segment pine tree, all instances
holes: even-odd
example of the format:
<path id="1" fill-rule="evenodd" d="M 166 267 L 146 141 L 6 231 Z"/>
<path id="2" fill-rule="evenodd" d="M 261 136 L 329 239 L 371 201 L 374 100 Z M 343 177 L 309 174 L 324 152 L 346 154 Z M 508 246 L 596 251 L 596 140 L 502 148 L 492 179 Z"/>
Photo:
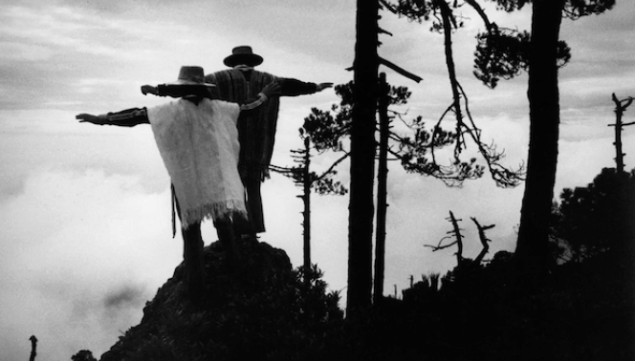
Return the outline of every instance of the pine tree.
<path id="1" fill-rule="evenodd" d="M 375 141 L 374 136 L 376 120 L 377 97 L 379 57 L 377 52 L 379 27 L 377 22 L 378 18 L 379 4 L 377 0 L 357 0 L 356 31 L 356 43 L 355 47 L 353 104 L 350 139 L 351 147 L 349 218 L 349 249 L 348 268 L 347 313 L 352 316 L 371 305 L 372 281 L 372 243 L 374 208 L 373 190 L 374 182 Z"/>
<path id="2" fill-rule="evenodd" d="M 397 5 L 391 5 L 396 11 L 412 19 L 423 20 L 433 19 L 433 29 L 442 30 L 446 38 L 446 58 L 450 59 L 451 55 L 448 49 L 449 23 L 455 28 L 460 27 L 461 22 L 456 20 L 453 10 L 466 4 L 475 9 L 485 24 L 486 31 L 478 35 L 478 43 L 475 62 L 475 76 L 489 86 L 494 88 L 500 78 L 507 79 L 515 76 L 524 70 L 529 72 L 528 93 L 530 108 L 530 136 L 525 189 L 522 205 L 520 226 L 515 257 L 522 279 L 537 281 L 546 274 L 549 263 L 549 220 L 552 204 L 557 164 L 560 114 L 559 109 L 558 68 L 566 64 L 570 57 L 569 48 L 559 38 L 559 34 L 562 18 L 576 19 L 592 14 L 599 14 L 613 7 L 616 0 L 495 0 L 499 9 L 509 12 L 519 10 L 527 4 L 532 3 L 532 20 L 531 33 L 501 28 L 491 21 L 477 0 L 449 3 L 444 0 L 399 0 Z M 448 61 L 451 81 L 455 87 L 450 62 Z M 453 91 L 456 105 L 456 91 Z"/>

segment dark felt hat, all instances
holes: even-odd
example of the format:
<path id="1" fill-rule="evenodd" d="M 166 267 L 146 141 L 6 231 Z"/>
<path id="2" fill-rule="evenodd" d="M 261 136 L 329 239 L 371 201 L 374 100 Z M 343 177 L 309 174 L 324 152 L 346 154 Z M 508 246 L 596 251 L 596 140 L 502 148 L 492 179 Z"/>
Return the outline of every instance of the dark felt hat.
<path id="1" fill-rule="evenodd" d="M 253 53 L 251 46 L 238 46 L 232 49 L 232 54 L 224 59 L 224 64 L 229 67 L 233 67 L 237 65 L 242 65 L 255 66 L 259 65 L 263 62 L 263 58 L 258 55 Z"/>
<path id="2" fill-rule="evenodd" d="M 171 85 L 202 85 L 210 87 L 215 87 L 215 85 L 210 83 L 205 83 L 204 71 L 202 67 L 198 66 L 182 66 L 180 69 L 178 78 L 175 82 L 165 83 Z"/>

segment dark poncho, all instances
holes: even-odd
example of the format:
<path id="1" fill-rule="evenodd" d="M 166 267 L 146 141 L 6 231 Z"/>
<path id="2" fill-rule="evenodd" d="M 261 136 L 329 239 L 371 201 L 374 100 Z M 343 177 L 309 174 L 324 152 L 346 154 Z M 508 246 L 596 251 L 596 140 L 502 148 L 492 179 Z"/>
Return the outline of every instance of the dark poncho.
<path id="1" fill-rule="evenodd" d="M 241 112 L 238 120 L 239 140 L 241 148 L 240 152 L 239 169 L 242 176 L 255 177 L 260 178 L 269 166 L 273 152 L 279 106 L 279 97 L 273 97 L 256 109 Z M 257 71 L 252 71 L 248 82 L 241 70 L 230 69 L 218 72 L 206 76 L 206 81 L 217 85 L 216 89 L 220 99 L 243 104 L 250 98 L 256 97 L 261 90 L 268 84 L 279 79 L 274 75 Z"/>

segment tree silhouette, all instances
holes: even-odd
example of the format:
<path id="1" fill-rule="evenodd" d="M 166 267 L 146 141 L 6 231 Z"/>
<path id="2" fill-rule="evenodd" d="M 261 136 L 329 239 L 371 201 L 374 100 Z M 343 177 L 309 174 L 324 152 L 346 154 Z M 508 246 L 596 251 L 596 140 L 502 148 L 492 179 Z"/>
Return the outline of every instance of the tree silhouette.
<path id="1" fill-rule="evenodd" d="M 31 343 L 31 351 L 29 359 L 29 361 L 34 361 L 37 355 L 37 344 L 38 340 L 35 335 L 32 335 L 29 339 Z"/>
<path id="2" fill-rule="evenodd" d="M 379 29 L 378 25 L 379 5 L 376 0 L 357 0 L 355 57 L 353 65 L 354 77 L 353 105 L 350 133 L 350 163 L 349 239 L 347 306 L 347 314 L 353 317 L 371 304 L 372 282 L 372 242 L 374 207 L 373 202 L 375 143 L 374 135 L 376 120 L 377 95 L 379 58 L 377 50 Z"/>
<path id="3" fill-rule="evenodd" d="M 81 350 L 71 357 L 71 361 L 97 361 L 90 350 Z"/>
<path id="4" fill-rule="evenodd" d="M 377 107 L 378 94 L 378 68 L 380 64 L 390 68 L 415 81 L 420 81 L 421 79 L 379 56 L 377 49 L 380 44 L 378 37 L 379 33 L 391 34 L 378 26 L 380 3 L 382 7 L 397 13 L 396 8 L 384 0 L 357 0 L 355 60 L 352 68 L 354 72 L 352 99 L 352 116 L 350 124 L 351 174 L 349 210 L 349 261 L 347 309 L 369 307 L 372 287 L 372 255 L 374 163 L 375 147 L 374 133 L 376 125 L 375 115 Z M 423 173 L 446 174 L 448 179 L 455 179 L 455 174 L 469 174 L 476 171 L 475 159 L 468 163 L 461 161 L 460 155 L 466 146 L 468 137 L 475 143 L 497 185 L 505 187 L 517 185 L 523 178 L 523 167 L 511 171 L 499 163 L 505 154 L 498 151 L 494 145 L 486 145 L 481 138 L 481 130 L 474 124 L 469 108 L 467 96 L 456 79 L 451 44 L 451 29 L 459 27 L 449 5 L 443 0 L 433 0 L 434 8 L 439 9 L 441 22 L 437 30 L 444 29 L 446 60 L 452 88 L 453 102 L 443 114 L 434 129 L 428 143 L 435 145 L 444 135 L 439 125 L 449 112 L 454 112 L 456 119 L 454 162 L 450 167 L 439 167 L 435 160 L 431 164 L 419 163 L 424 158 L 418 157 L 413 170 L 418 171 L 423 168 Z M 425 4 L 424 0 L 418 0 L 417 4 Z M 430 152 L 434 160 L 434 148 Z M 466 1 L 477 5 L 473 0 Z"/>
<path id="5" fill-rule="evenodd" d="M 303 212 L 303 260 L 304 274 L 309 275 L 312 269 L 311 254 L 311 195 L 313 190 L 322 195 L 334 194 L 335 195 L 342 195 L 346 194 L 348 190 L 339 181 L 335 181 L 332 176 L 337 174 L 335 167 L 341 162 L 349 156 L 346 154 L 336 161 L 325 171 L 320 175 L 310 169 L 312 155 L 311 151 L 313 147 L 310 136 L 303 127 L 299 129 L 300 136 L 303 140 L 304 148 L 291 151 L 293 159 L 298 165 L 294 167 L 283 167 L 270 165 L 269 169 L 277 173 L 279 173 L 291 178 L 298 187 L 302 188 L 302 194 L 297 197 L 303 200 L 304 207 Z"/>
<path id="6" fill-rule="evenodd" d="M 383 72 L 380 76 L 380 93 L 378 110 L 380 121 L 378 129 L 380 141 L 377 145 L 379 149 L 378 166 L 377 222 L 375 258 L 374 297 L 376 301 L 383 295 L 383 274 L 384 266 L 386 201 L 387 161 L 389 155 L 391 160 L 399 160 L 403 168 L 408 172 L 437 178 L 451 186 L 460 186 L 465 180 L 476 179 L 484 174 L 485 167 L 477 163 L 477 159 L 462 160 L 458 158 L 450 164 L 439 164 L 435 155 L 435 150 L 456 144 L 457 138 L 455 133 L 441 128 L 439 122 L 433 127 L 428 128 L 422 117 L 418 116 L 411 120 L 405 120 L 405 114 L 398 112 L 395 107 L 406 105 L 412 93 L 407 88 L 391 86 L 383 81 L 385 75 Z M 330 151 L 347 155 L 351 154 L 347 147 L 351 128 L 353 101 L 353 82 L 335 86 L 335 92 L 341 99 L 340 103 L 331 106 L 330 110 L 325 111 L 314 108 L 306 119 L 303 128 L 313 141 L 319 153 Z M 398 118 L 405 127 L 398 131 L 393 129 L 392 122 Z"/>
<path id="7" fill-rule="evenodd" d="M 521 274 L 529 274 L 532 278 L 537 275 L 538 279 L 547 273 L 549 249 L 549 217 L 552 205 L 558 156 L 559 125 L 560 121 L 558 77 L 559 59 L 562 47 L 559 36 L 562 17 L 576 19 L 586 15 L 603 13 L 614 5 L 615 0 L 534 0 L 532 4 L 532 15 L 531 36 L 528 55 L 528 96 L 530 108 L 530 135 L 526 185 L 522 203 L 519 233 L 515 255 Z M 498 3 L 508 11 L 521 8 L 525 1 L 503 0 Z"/>
<path id="8" fill-rule="evenodd" d="M 446 249 L 457 245 L 457 251 L 455 255 L 457 259 L 457 267 L 469 265 L 479 265 L 482 263 L 485 256 L 489 251 L 489 243 L 491 240 L 487 237 L 485 232 L 490 229 L 495 227 L 495 225 L 481 225 L 475 217 L 471 217 L 471 219 L 477 227 L 480 241 L 482 245 L 482 249 L 475 259 L 473 260 L 463 257 L 463 238 L 465 237 L 462 233 L 463 229 L 458 225 L 463 219 L 457 219 L 451 210 L 447 219 L 452 224 L 452 230 L 447 232 L 448 235 L 442 238 L 437 245 L 424 245 L 424 247 L 431 248 L 433 252 Z M 448 239 L 452 239 L 455 241 L 448 243 L 443 243 Z"/>
<path id="9" fill-rule="evenodd" d="M 632 103 L 634 99 L 633 97 L 629 97 L 621 100 L 617 98 L 613 92 L 612 99 L 615 105 L 616 123 L 608 125 L 615 127 L 615 140 L 614 144 L 616 149 L 616 158 L 615 158 L 617 170 L 618 173 L 622 173 L 624 170 L 624 162 L 623 158 L 625 154 L 622 151 L 622 145 L 621 134 L 623 127 L 633 125 L 635 124 L 635 122 L 622 123 L 623 114 L 626 110 Z"/>
<path id="10" fill-rule="evenodd" d="M 454 1 L 450 4 L 444 0 L 399 0 L 396 5 L 391 5 L 394 10 L 410 18 L 420 20 L 433 20 L 432 30 L 443 30 L 446 42 L 446 59 L 451 59 L 449 36 L 452 28 L 460 27 L 462 20 L 453 14 L 453 10 L 465 5 L 474 8 L 485 24 L 486 32 L 479 34 L 475 63 L 475 75 L 488 86 L 495 87 L 500 78 L 509 79 L 524 70 L 529 72 L 528 93 L 530 108 L 530 138 L 526 182 L 521 211 L 521 219 L 515 256 L 521 274 L 535 280 L 546 274 L 549 255 L 549 223 L 557 163 L 559 131 L 559 106 L 558 69 L 570 59 L 569 48 L 558 37 L 563 16 L 573 20 L 592 14 L 599 14 L 611 8 L 616 0 L 495 0 L 499 9 L 508 12 L 519 10 L 529 3 L 533 5 L 531 33 L 508 29 L 502 29 L 490 21 L 477 0 Z M 453 79 L 452 63 L 447 60 L 452 87 L 457 88 Z M 457 91 L 453 89 L 456 113 Z"/>
<path id="11" fill-rule="evenodd" d="M 619 172 L 614 168 L 604 168 L 588 186 L 571 189 L 564 189 L 561 195 L 561 201 L 554 216 L 553 228 L 555 238 L 566 245 L 566 249 L 573 261 L 573 266 L 580 270 L 592 270 L 588 277 L 597 279 L 593 293 L 599 288 L 609 295 L 603 296 L 614 301 L 614 308 L 621 314 L 611 325 L 611 330 L 619 337 L 624 337 L 625 343 L 620 349 L 623 354 L 620 359 L 633 359 L 635 355 L 633 344 L 635 337 L 635 261 L 635 200 L 635 170 L 629 172 Z M 579 288 L 591 288 L 583 283 Z"/>
<path id="12" fill-rule="evenodd" d="M 465 180 L 471 180 L 479 178 L 484 174 L 485 166 L 478 164 L 476 157 L 465 160 L 456 157 L 450 164 L 443 164 L 437 161 L 435 150 L 456 144 L 458 138 L 455 132 L 444 130 L 438 123 L 431 127 L 426 124 L 421 115 L 409 120 L 405 119 L 405 114 L 393 109 L 393 106 L 406 105 L 412 94 L 407 87 L 397 87 L 387 84 L 387 92 L 388 118 L 387 131 L 388 141 L 387 152 L 391 159 L 399 160 L 402 166 L 407 172 L 436 178 L 451 186 L 461 186 Z M 305 118 L 304 129 L 310 136 L 318 152 L 332 151 L 346 155 L 351 154 L 346 145 L 351 134 L 353 82 L 334 86 L 335 92 L 341 99 L 340 103 L 332 105 L 330 109 L 326 111 L 315 108 L 311 109 L 311 114 Z M 405 127 L 407 131 L 393 131 L 392 122 L 396 119 L 400 120 Z M 378 126 L 375 131 L 380 131 Z"/>
<path id="13" fill-rule="evenodd" d="M 380 94 L 378 101 L 379 123 L 379 143 L 377 181 L 377 209 L 375 253 L 374 282 L 374 287 L 373 300 L 375 304 L 383 298 L 384 286 L 385 259 L 386 237 L 386 222 L 388 205 L 387 200 L 388 157 L 390 129 L 391 127 L 391 120 L 388 114 L 390 88 L 386 80 L 386 74 L 382 72 L 380 76 L 379 86 Z"/>
<path id="14" fill-rule="evenodd" d="M 452 224 L 452 230 L 447 232 L 448 236 L 443 237 L 439 242 L 437 246 L 431 245 L 425 245 L 424 247 L 432 248 L 433 252 L 445 249 L 451 247 L 455 245 L 457 246 L 457 251 L 455 255 L 457 259 L 457 266 L 460 266 L 463 262 L 463 240 L 464 236 L 461 232 L 463 229 L 459 227 L 458 222 L 463 220 L 455 217 L 452 211 L 449 212 L 450 216 L 446 219 Z M 442 243 L 447 239 L 455 239 L 452 243 L 445 244 Z"/>
<path id="15" fill-rule="evenodd" d="M 454 159 L 455 165 L 461 164 L 460 156 L 470 140 L 477 146 L 478 151 L 485 161 L 490 174 L 497 185 L 501 187 L 516 187 L 524 178 L 524 165 L 520 166 L 516 169 L 510 169 L 500 163 L 504 156 L 504 151 L 499 151 L 495 144 L 487 144 L 482 141 L 482 133 L 474 121 L 469 106 L 469 100 L 458 79 L 456 73 L 452 43 L 452 35 L 454 30 L 463 26 L 463 19 L 454 13 L 454 9 L 463 6 L 456 1 L 450 4 L 444 0 L 400 0 L 396 3 L 380 0 L 387 10 L 418 22 L 432 21 L 431 30 L 444 34 L 444 53 L 452 94 L 452 101 L 449 107 L 442 113 L 434 130 L 433 139 L 442 122 L 449 119 L 448 114 L 454 114 L 456 140 L 454 144 Z M 495 24 L 490 22 L 483 10 L 475 0 L 467 0 L 463 2 L 474 8 L 484 21 L 489 31 L 494 32 L 497 28 Z"/>
<path id="16" fill-rule="evenodd" d="M 623 172 L 617 172 L 615 168 L 605 168 L 585 187 L 565 188 L 560 195 L 560 203 L 556 209 L 553 228 L 554 236 L 566 244 L 567 251 L 571 254 L 571 259 L 578 262 L 608 252 L 623 253 L 631 241 L 633 209 L 635 202 L 635 169 L 629 173 Z"/>

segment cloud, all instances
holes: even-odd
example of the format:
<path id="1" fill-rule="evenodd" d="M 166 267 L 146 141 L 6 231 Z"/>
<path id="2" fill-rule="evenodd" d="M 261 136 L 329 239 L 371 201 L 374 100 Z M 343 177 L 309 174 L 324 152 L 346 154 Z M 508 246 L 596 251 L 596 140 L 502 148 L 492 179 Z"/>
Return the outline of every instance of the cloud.
<path id="1" fill-rule="evenodd" d="M 122 50 L 143 41 L 158 39 L 158 34 L 154 33 L 159 27 L 150 23 L 140 23 L 124 18 L 103 17 L 96 13 L 88 12 L 75 8 L 48 3 L 28 6 L 21 6 L 15 5 L 3 7 L 2 24 L 0 31 L 6 38 L 15 39 L 23 43 L 37 44 L 49 47 L 51 54 L 59 54 L 63 52 L 76 52 L 109 57 L 126 60 L 132 59 L 132 54 Z M 174 31 L 187 29 L 186 27 L 168 24 L 163 24 L 162 28 Z M 31 26 L 20 26 L 27 23 Z"/>
<path id="2" fill-rule="evenodd" d="M 143 291 L 139 289 L 129 285 L 122 285 L 119 289 L 112 292 L 108 294 L 104 297 L 104 306 L 108 309 L 115 309 L 113 310 L 134 306 L 132 307 L 139 306 L 140 295 L 142 297 Z"/>
<path id="3" fill-rule="evenodd" d="M 26 44 L 15 42 L 0 42 L 0 58 L 15 61 L 40 61 L 49 59 L 53 53 L 52 49 L 44 46 L 33 44 Z"/>
<path id="4" fill-rule="evenodd" d="M 147 193 L 136 177 L 106 174 L 101 171 L 90 170 L 85 172 L 43 171 L 30 174 L 21 194 L 0 203 L 0 216 L 8 222 L 0 231 L 1 275 L 0 286 L 4 290 L 0 306 L 4 310 L 1 322 L 8 325 L 12 331 L 6 338 L 12 343 L 10 354 L 19 354 L 19 349 L 25 348 L 21 339 L 34 334 L 41 340 L 40 356 L 44 359 L 66 359 L 80 349 L 90 349 L 96 353 L 103 352 L 114 343 L 118 334 L 139 321 L 144 301 L 153 297 L 153 293 L 171 274 L 181 258 L 181 245 L 179 239 L 171 239 L 169 200 L 169 192 Z"/>
<path id="5" fill-rule="evenodd" d="M 262 70 L 307 81 L 344 83 L 353 77 L 345 70 L 353 61 L 355 3 L 338 1 L 317 2 L 236 0 L 221 2 L 190 0 L 175 3 L 167 0 L 59 1 L 23 1 L 0 5 L 0 149 L 0 216 L 4 220 L 0 235 L 0 308 L 0 323 L 9 336 L 0 339 L 1 358 L 16 360 L 28 358 L 28 337 L 34 333 L 41 340 L 38 359 L 67 359 L 82 348 L 98 354 L 114 343 L 118 334 L 139 321 L 142 304 L 170 275 L 181 258 L 181 237 L 170 239 L 168 180 L 148 126 L 129 129 L 78 124 L 74 117 L 78 112 L 100 113 L 163 103 L 167 99 L 142 97 L 138 86 L 174 80 L 181 65 L 200 64 L 209 72 L 223 67 L 222 60 L 235 45 L 250 44 L 265 58 Z M 573 48 L 573 61 L 561 71 L 562 125 L 557 189 L 588 184 L 603 166 L 613 166 L 612 129 L 605 126 L 614 120 L 611 91 L 621 97 L 632 95 L 629 85 L 633 9 L 629 4 L 619 3 L 614 10 L 601 16 L 563 22 L 563 36 Z M 491 255 L 498 249 L 513 249 L 523 186 L 510 190 L 498 189 L 489 178 L 467 183 L 463 189 L 450 189 L 434 179 L 405 174 L 396 164 L 390 164 L 386 290 L 406 288 L 409 276 L 443 271 L 454 265 L 452 251 L 431 253 L 423 244 L 435 243 L 449 231 L 448 210 L 453 210 L 466 230 L 466 257 L 473 257 L 481 249 L 469 216 L 496 227 L 487 234 L 493 239 Z M 526 158 L 529 125 L 525 75 L 501 83 L 495 91 L 484 88 L 471 74 L 474 35 L 483 24 L 475 16 L 455 35 L 457 71 L 470 100 L 471 111 L 486 141 L 493 140 L 508 154 L 504 162 L 513 167 Z M 388 71 L 390 83 L 408 86 L 413 92 L 408 112 L 435 122 L 451 102 L 440 35 L 428 33 L 428 24 L 418 25 L 385 13 L 381 25 L 396 36 L 382 36 L 381 55 L 426 79 L 418 85 Z M 331 289 L 346 291 L 348 240 L 348 197 L 313 196 L 312 258 L 324 271 Z M 301 192 L 290 180 L 276 175 L 263 185 L 267 230 L 261 239 L 287 251 L 295 267 L 302 263 L 302 201 L 295 197 Z M 289 150 L 302 147 L 296 131 L 313 105 L 325 110 L 338 100 L 331 89 L 313 96 L 283 99 L 274 161 L 277 165 L 290 165 Z M 492 15 L 503 26 L 527 28 L 529 7 L 522 13 Z M 627 168 L 635 154 L 634 129 L 625 128 L 624 139 Z M 210 222 L 203 224 L 203 236 L 207 244 L 217 238 Z M 348 164 L 342 164 L 340 178 L 347 181 Z M 315 167 L 327 166 L 328 160 L 315 160 Z"/>
<path id="6" fill-rule="evenodd" d="M 20 5 L 0 5 L 0 36 L 4 40 L 0 45 L 3 54 L 0 58 L 0 74 L 3 79 L 0 89 L 0 94 L 5 95 L 0 102 L 3 109 L 41 108 L 53 104 L 73 107 L 80 102 L 108 104 L 101 97 L 95 97 L 95 93 L 110 94 L 109 104 L 125 104 L 121 107 L 129 107 L 133 95 L 140 96 L 139 87 L 145 78 L 148 83 L 154 80 L 164 82 L 176 78 L 178 67 L 201 52 L 198 46 L 203 36 L 187 24 L 178 24 L 173 21 L 157 21 L 151 18 L 138 18 L 133 15 L 107 17 L 93 10 L 61 5 L 57 3 L 31 4 L 27 3 Z M 104 79 L 98 84 L 93 82 L 93 88 L 85 85 L 95 79 Z M 171 44 L 169 49 L 165 47 L 166 42 Z"/>
<path id="7" fill-rule="evenodd" d="M 26 178 L 34 171 L 49 170 L 84 171 L 91 168 L 103 170 L 107 174 L 139 175 L 148 192 L 156 192 L 166 189 L 169 185 L 169 178 L 165 171 L 153 138 L 152 131 L 148 125 L 131 128 L 103 127 L 79 123 L 74 118 L 75 114 L 67 111 L 0 111 L 0 178 L 0 200 L 9 196 L 14 196 L 23 191 Z"/>

